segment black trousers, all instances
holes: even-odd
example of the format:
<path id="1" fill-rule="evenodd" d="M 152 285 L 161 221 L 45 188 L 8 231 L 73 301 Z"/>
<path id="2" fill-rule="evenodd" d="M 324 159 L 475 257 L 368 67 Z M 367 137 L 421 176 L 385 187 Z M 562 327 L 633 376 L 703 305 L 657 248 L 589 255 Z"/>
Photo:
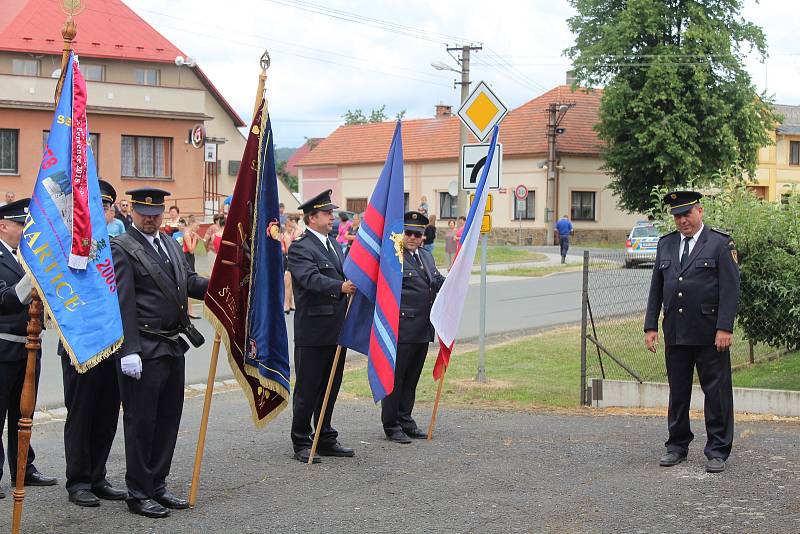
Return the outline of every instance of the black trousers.
<path id="1" fill-rule="evenodd" d="M 734 417 L 730 354 L 729 350 L 718 352 L 715 346 L 695 346 L 677 345 L 666 347 L 666 365 L 670 390 L 668 417 L 669 437 L 665 444 L 668 451 L 685 455 L 694 436 L 690 428 L 689 414 L 692 386 L 693 372 L 696 365 L 700 384 L 705 396 L 704 412 L 707 435 L 707 441 L 704 451 L 707 458 L 716 458 L 727 459 L 731 450 L 734 432 Z"/>
<path id="2" fill-rule="evenodd" d="M 5 459 L 5 453 L 2 440 L 2 430 L 7 416 L 8 419 L 8 463 L 11 480 L 16 478 L 16 467 L 18 455 L 18 424 L 20 417 L 20 399 L 24 382 L 26 366 L 26 359 L 10 362 L 0 362 L 0 479 L 2 479 L 3 467 Z M 26 475 L 37 470 L 33 464 L 35 457 L 33 448 L 29 446 L 26 471 Z M 38 392 L 41 359 L 37 357 L 36 372 L 36 389 Z"/>
<path id="3" fill-rule="evenodd" d="M 383 399 L 381 417 L 384 429 L 387 434 L 400 429 L 410 431 L 419 428 L 411 415 L 415 402 L 416 388 L 424 366 L 425 360 L 429 347 L 429 343 L 398 343 L 397 350 L 397 358 L 395 364 L 395 378 L 393 392 Z"/>
<path id="4" fill-rule="evenodd" d="M 137 380 L 122 373 L 119 361 L 116 366 L 122 404 L 126 458 L 126 482 L 130 500 L 141 500 L 163 495 L 166 490 L 166 478 L 169 473 L 176 443 L 183 405 L 185 378 L 185 356 L 166 356 L 153 359 L 142 359 L 143 367 L 141 378 Z"/>
<path id="5" fill-rule="evenodd" d="M 106 476 L 106 464 L 114 439 L 118 423 L 120 399 L 115 360 L 109 359 L 105 360 L 83 374 L 77 373 L 68 356 L 61 356 L 65 404 L 68 412 L 64 429 L 64 434 L 66 469 L 66 489 L 70 493 L 80 490 L 88 490 L 109 485 Z"/>
<path id="6" fill-rule="evenodd" d="M 569 248 L 570 242 L 570 238 L 567 234 L 567 236 L 560 236 L 559 240 L 560 242 L 560 254 L 562 257 L 566 257 Z"/>
<path id="7" fill-rule="evenodd" d="M 332 414 L 341 384 L 346 354 L 346 349 L 342 348 L 325 415 L 321 417 L 322 405 L 337 346 L 333 346 L 307 347 L 295 346 L 294 359 L 296 378 L 293 396 L 293 416 L 291 428 L 291 437 L 295 452 L 312 446 L 313 439 L 312 428 L 312 417 L 315 431 L 320 431 L 319 448 L 335 445 L 339 434 L 331 425 Z"/>

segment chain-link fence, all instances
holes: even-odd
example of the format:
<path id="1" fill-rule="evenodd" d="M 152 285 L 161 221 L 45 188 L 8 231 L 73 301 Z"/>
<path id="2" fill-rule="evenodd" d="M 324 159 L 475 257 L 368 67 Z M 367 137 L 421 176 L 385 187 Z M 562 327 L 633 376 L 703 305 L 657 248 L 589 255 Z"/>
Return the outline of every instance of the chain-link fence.
<path id="1" fill-rule="evenodd" d="M 581 384 L 585 404 L 589 404 L 587 385 L 594 378 L 658 382 L 667 382 L 663 338 L 659 342 L 656 353 L 649 352 L 644 345 L 643 321 L 647 303 L 655 251 L 652 256 L 633 258 L 624 251 L 592 252 L 585 250 L 583 276 L 582 349 Z M 744 329 L 736 325 L 731 350 L 731 364 L 735 367 L 772 358 L 784 352 L 784 348 L 749 342 Z M 744 285 L 739 302 L 754 297 L 748 293 Z M 775 302 L 775 306 L 787 305 L 787 311 L 791 303 Z"/>

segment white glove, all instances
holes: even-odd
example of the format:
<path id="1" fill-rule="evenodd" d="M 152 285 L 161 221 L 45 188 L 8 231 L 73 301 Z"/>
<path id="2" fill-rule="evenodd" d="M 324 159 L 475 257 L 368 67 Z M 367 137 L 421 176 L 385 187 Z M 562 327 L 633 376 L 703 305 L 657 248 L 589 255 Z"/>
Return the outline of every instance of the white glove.
<path id="1" fill-rule="evenodd" d="M 137 353 L 133 353 L 121 358 L 121 369 L 124 374 L 138 380 L 141 378 L 142 368 L 142 361 L 140 355 Z"/>
<path id="2" fill-rule="evenodd" d="M 16 294 L 21 304 L 26 305 L 31 302 L 32 282 L 30 274 L 26 273 L 21 279 L 14 287 Z"/>

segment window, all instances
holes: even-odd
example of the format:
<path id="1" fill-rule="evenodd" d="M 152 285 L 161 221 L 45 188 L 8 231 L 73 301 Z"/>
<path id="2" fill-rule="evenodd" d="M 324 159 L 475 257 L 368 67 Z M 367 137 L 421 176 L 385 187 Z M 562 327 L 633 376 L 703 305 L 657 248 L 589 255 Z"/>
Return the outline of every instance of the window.
<path id="1" fill-rule="evenodd" d="M 347 211 L 349 211 L 360 214 L 364 212 L 367 206 L 368 200 L 367 198 L 348 198 L 346 201 Z"/>
<path id="2" fill-rule="evenodd" d="M 128 136 L 122 135 L 121 165 L 121 175 L 126 178 L 154 178 L 171 179 L 171 154 L 172 138 L 154 137 Z"/>
<path id="3" fill-rule="evenodd" d="M 159 71 L 156 69 L 140 69 L 136 68 L 135 71 L 135 79 L 137 84 L 155 86 L 159 85 Z"/>
<path id="4" fill-rule="evenodd" d="M 97 167 L 96 171 L 97 171 L 99 175 L 99 164 L 97 163 L 99 160 L 99 134 L 95 133 L 89 133 L 89 142 L 95 161 Z M 47 144 L 48 138 L 50 131 L 45 129 L 42 133 L 42 153 L 47 149 Z"/>
<path id="5" fill-rule="evenodd" d="M 404 213 L 410 211 L 409 206 L 410 200 L 410 195 L 408 192 L 404 192 Z"/>
<path id="6" fill-rule="evenodd" d="M 515 207 L 514 208 L 514 220 L 535 220 L 535 207 L 534 192 L 530 190 L 526 198 L 522 200 L 514 198 Z"/>
<path id="7" fill-rule="evenodd" d="M 18 140 L 19 130 L 13 129 L 0 129 L 0 174 L 18 174 Z"/>
<path id="8" fill-rule="evenodd" d="M 581 191 L 573 191 L 571 195 L 571 220 L 595 221 L 595 204 L 596 192 Z"/>
<path id="9" fill-rule="evenodd" d="M 439 219 L 455 219 L 458 215 L 458 196 L 452 196 L 447 192 L 439 192 Z"/>
<path id="10" fill-rule="evenodd" d="M 105 68 L 103 65 L 89 64 L 81 64 L 80 69 L 84 76 L 87 81 L 105 81 Z"/>
<path id="11" fill-rule="evenodd" d="M 40 65 L 38 60 L 34 59 L 12 59 L 12 73 L 17 75 L 38 76 L 40 71 Z"/>
<path id="12" fill-rule="evenodd" d="M 789 165 L 800 165 L 800 141 L 790 141 L 790 146 Z"/>

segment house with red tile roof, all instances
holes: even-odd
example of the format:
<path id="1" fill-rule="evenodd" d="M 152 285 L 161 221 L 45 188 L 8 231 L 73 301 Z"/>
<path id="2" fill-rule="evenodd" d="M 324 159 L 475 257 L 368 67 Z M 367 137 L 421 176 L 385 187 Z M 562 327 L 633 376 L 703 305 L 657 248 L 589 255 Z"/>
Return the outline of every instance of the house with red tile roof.
<path id="1" fill-rule="evenodd" d="M 601 145 L 593 128 L 598 119 L 601 91 L 574 90 L 563 84 L 509 112 L 500 127 L 500 140 L 503 145 L 501 188 L 493 193 L 492 240 L 513 243 L 544 243 L 546 223 L 545 215 L 548 106 L 553 103 L 574 104 L 558 125 L 563 129 L 557 138 L 557 160 L 555 218 L 570 214 L 578 239 L 623 242 L 632 225 L 642 216 L 620 212 L 613 194 L 608 188 L 609 178 L 602 170 Z M 385 160 L 395 126 L 393 122 L 340 126 L 297 164 L 301 198 L 309 198 L 325 189 L 333 189 L 334 202 L 352 211 L 360 211 L 369 197 Z M 440 223 L 457 216 L 457 200 L 448 193 L 451 183 L 459 179 L 459 143 L 460 121 L 442 106 L 437 106 L 436 117 L 403 121 L 403 137 L 406 208 L 416 209 L 424 196 L 427 201 L 429 213 L 436 214 Z M 530 193 L 522 202 L 515 198 L 514 191 L 517 185 L 525 185 Z M 477 143 L 476 139 L 470 135 L 467 143 Z"/>
<path id="2" fill-rule="evenodd" d="M 239 128 L 247 125 L 198 65 L 120 0 L 88 3 L 76 17 L 77 34 L 72 47 L 79 58 L 80 68 L 87 81 L 89 127 L 99 175 L 111 182 L 120 193 L 128 189 L 147 186 L 159 187 L 171 191 L 169 202 L 179 205 L 182 213 L 209 215 L 222 208 L 222 200 L 232 192 L 245 142 Z M 28 196 L 32 190 L 52 116 L 54 90 L 60 67 L 63 44 L 61 30 L 66 18 L 59 0 L 4 0 L 0 16 L 0 191 L 15 191 L 18 197 Z M 217 162 L 205 163 L 203 145 L 195 148 L 190 141 L 190 132 L 197 124 L 205 127 L 206 143 L 217 145 Z M 289 209 L 297 205 L 296 198 L 283 186 L 279 194 Z"/>

